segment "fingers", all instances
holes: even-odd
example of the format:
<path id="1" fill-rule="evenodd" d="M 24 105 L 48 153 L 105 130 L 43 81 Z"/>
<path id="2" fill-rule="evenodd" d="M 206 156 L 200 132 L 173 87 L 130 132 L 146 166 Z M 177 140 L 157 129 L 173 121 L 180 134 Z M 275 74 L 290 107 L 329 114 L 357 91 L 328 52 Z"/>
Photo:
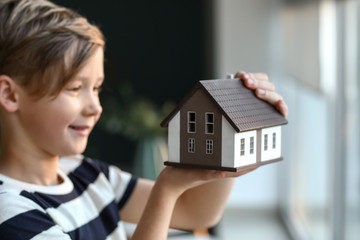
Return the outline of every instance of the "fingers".
<path id="1" fill-rule="evenodd" d="M 255 93 L 257 97 L 266 101 L 275 106 L 276 109 L 286 118 L 288 114 L 288 107 L 281 96 L 275 92 L 257 88 L 255 91 Z"/>
<path id="2" fill-rule="evenodd" d="M 263 73 L 248 73 L 244 71 L 240 71 L 235 74 L 235 78 L 250 78 L 259 80 L 264 81 L 269 81 L 268 76 L 267 74 Z"/>
<path id="3" fill-rule="evenodd" d="M 254 170 L 258 168 L 256 167 L 244 170 L 237 172 L 232 172 L 213 170 L 191 168 L 171 167 L 167 166 L 162 172 L 169 171 L 168 174 L 177 179 L 181 178 L 183 183 L 188 182 L 192 187 L 198 185 L 220 178 L 237 177 L 248 173 L 253 171 Z M 176 175 L 181 174 L 178 176 Z"/>
<path id="4" fill-rule="evenodd" d="M 255 93 L 257 97 L 266 101 L 275 106 L 278 111 L 285 117 L 287 117 L 288 113 L 288 107 L 281 96 L 275 92 L 275 87 L 273 83 L 269 81 L 268 75 L 264 73 L 249 73 L 242 71 L 240 71 L 234 75 L 237 78 L 241 78 L 244 82 L 245 86 L 251 89 L 255 90 Z"/>
<path id="5" fill-rule="evenodd" d="M 274 105 L 278 102 L 283 100 L 282 96 L 273 91 L 265 90 L 261 88 L 256 88 L 255 93 L 257 97 L 266 101 L 273 105 Z"/>
<path id="6" fill-rule="evenodd" d="M 277 102 L 275 106 L 280 113 L 286 118 L 288 114 L 288 107 L 286 103 L 282 100 L 278 102 Z"/>
<path id="7" fill-rule="evenodd" d="M 262 89 L 271 91 L 275 91 L 275 87 L 273 83 L 270 82 L 267 74 L 263 73 L 248 73 L 241 71 L 235 74 L 236 79 L 237 78 L 241 78 L 244 82 L 247 88 L 254 89 L 260 88 Z"/>
<path id="8" fill-rule="evenodd" d="M 256 167 L 253 168 L 244 170 L 237 172 L 228 172 L 220 171 L 216 171 L 214 174 L 216 178 L 227 178 L 238 177 L 246 174 L 255 170 L 256 169 L 258 168 Z"/>

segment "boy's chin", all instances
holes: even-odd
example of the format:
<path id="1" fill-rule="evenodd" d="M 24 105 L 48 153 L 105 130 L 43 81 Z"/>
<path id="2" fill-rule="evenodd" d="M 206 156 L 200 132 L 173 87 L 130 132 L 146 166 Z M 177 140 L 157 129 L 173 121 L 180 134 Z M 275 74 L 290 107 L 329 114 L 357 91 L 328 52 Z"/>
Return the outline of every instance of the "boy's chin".
<path id="1" fill-rule="evenodd" d="M 60 153 L 60 156 L 72 156 L 84 153 L 86 148 L 86 146 L 84 147 L 79 148 L 75 149 L 72 149 L 68 151 L 64 151 L 61 155 Z"/>

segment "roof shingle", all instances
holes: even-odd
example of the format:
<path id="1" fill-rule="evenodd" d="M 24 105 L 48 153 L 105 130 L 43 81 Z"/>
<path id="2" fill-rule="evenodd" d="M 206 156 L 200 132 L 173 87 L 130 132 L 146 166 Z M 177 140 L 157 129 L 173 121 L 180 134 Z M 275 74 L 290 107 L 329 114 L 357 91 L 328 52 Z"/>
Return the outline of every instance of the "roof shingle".
<path id="1" fill-rule="evenodd" d="M 162 122 L 161 126 L 166 126 L 176 112 L 180 109 L 182 104 L 188 100 L 197 89 L 201 87 L 205 90 L 218 106 L 224 115 L 237 132 L 252 130 L 260 128 L 269 127 L 280 125 L 287 124 L 287 120 L 277 111 L 273 105 L 256 97 L 253 90 L 248 89 L 243 83 L 241 79 L 219 79 L 215 80 L 206 80 L 200 81 L 171 114 Z"/>

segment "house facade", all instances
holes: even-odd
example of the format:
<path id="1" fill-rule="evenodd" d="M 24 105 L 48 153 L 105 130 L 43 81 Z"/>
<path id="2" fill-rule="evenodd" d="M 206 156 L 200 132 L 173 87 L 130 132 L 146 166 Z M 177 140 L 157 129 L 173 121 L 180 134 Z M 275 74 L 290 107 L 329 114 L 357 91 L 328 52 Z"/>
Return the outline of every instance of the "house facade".
<path id="1" fill-rule="evenodd" d="M 254 93 L 243 85 L 242 81 L 238 79 L 223 79 L 217 80 L 200 81 L 169 116 L 162 122 L 162 126 L 168 127 L 169 159 L 166 163 L 167 165 L 197 167 L 222 170 L 235 171 L 281 160 L 281 125 L 288 122 L 271 105 L 255 97 Z"/>
<path id="2" fill-rule="evenodd" d="M 223 128 L 222 141 L 222 150 L 223 148 L 221 167 L 230 168 L 237 168 L 257 166 L 272 162 L 279 161 L 282 159 L 281 154 L 281 126 L 278 126 L 248 131 L 237 133 L 227 121 L 224 117 L 222 123 Z"/>

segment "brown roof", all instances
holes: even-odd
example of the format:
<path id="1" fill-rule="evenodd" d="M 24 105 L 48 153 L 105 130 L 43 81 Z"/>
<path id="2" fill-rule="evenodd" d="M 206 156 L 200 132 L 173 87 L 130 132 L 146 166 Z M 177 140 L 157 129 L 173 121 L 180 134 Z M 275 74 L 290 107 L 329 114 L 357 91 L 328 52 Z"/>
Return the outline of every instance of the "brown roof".
<path id="1" fill-rule="evenodd" d="M 181 107 L 199 88 L 203 88 L 209 96 L 220 109 L 222 111 L 224 116 L 234 128 L 238 132 L 246 131 L 261 128 L 287 124 L 287 120 L 278 112 L 274 106 L 256 97 L 253 90 L 251 90 L 245 87 L 241 79 L 219 79 L 217 80 L 209 80 L 199 81 L 196 85 L 172 112 L 165 118 L 161 124 L 163 127 L 167 126 L 172 117 L 179 111 Z"/>

